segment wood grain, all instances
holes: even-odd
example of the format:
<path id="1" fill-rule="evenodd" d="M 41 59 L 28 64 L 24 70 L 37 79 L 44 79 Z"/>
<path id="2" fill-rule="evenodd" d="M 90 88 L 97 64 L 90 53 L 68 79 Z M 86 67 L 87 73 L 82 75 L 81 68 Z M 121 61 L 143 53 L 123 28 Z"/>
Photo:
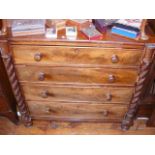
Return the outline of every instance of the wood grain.
<path id="1" fill-rule="evenodd" d="M 123 67 L 126 65 L 131 66 L 139 65 L 140 63 L 141 56 L 143 52 L 140 50 L 130 50 L 115 48 L 116 49 L 100 48 L 85 48 L 75 47 L 45 46 L 28 46 L 25 45 L 21 46 L 11 46 L 12 48 L 13 55 L 15 64 L 26 64 L 55 65 L 62 66 L 76 65 L 80 66 L 87 65 L 91 66 L 95 65 L 102 66 L 106 66 L 110 65 L 114 67 L 120 66 Z M 41 60 L 39 61 L 35 61 L 33 57 L 37 54 L 41 54 Z M 118 58 L 118 62 L 113 64 L 112 60 L 112 56 L 114 56 L 115 54 Z"/>
<path id="2" fill-rule="evenodd" d="M 146 121 L 144 120 L 135 120 L 134 126 L 133 126 L 127 131 L 122 131 L 120 127 L 120 123 L 91 123 L 93 122 L 82 123 L 64 122 L 48 121 L 34 120 L 33 126 L 30 128 L 25 128 L 25 126 L 21 124 L 20 124 L 17 126 L 12 123 L 5 118 L 0 118 L 0 134 L 3 135 L 155 135 L 155 128 L 147 127 L 146 126 Z"/>
<path id="3" fill-rule="evenodd" d="M 84 103 L 72 103 L 68 102 L 64 103 L 60 102 L 44 102 L 44 103 L 36 101 L 27 101 L 27 103 L 29 107 L 32 118 L 37 119 L 47 119 L 51 120 L 68 121 L 103 121 L 108 120 L 118 121 L 120 122 L 124 115 L 127 110 L 127 105 L 117 105 L 117 106 L 113 104 L 98 104 L 88 103 L 90 104 Z"/>
<path id="4" fill-rule="evenodd" d="M 27 100 L 31 100 L 50 101 L 93 101 L 97 101 L 113 103 L 115 102 L 120 103 L 124 103 L 128 104 L 131 98 L 133 92 L 133 88 L 131 87 L 127 88 L 121 87 L 115 87 L 97 86 L 93 86 L 65 85 L 40 85 L 33 84 L 29 85 L 22 85 L 23 90 L 25 95 L 25 99 Z M 111 101 L 109 98 L 109 93 L 111 96 Z"/>
<path id="5" fill-rule="evenodd" d="M 135 69 L 127 69 L 129 70 L 123 69 L 101 68 L 83 68 L 77 67 L 50 67 L 42 66 L 40 67 L 28 65 L 16 65 L 16 69 L 18 76 L 19 80 L 22 82 L 32 82 L 51 83 L 72 83 L 72 84 L 76 83 L 80 83 L 87 84 L 85 83 L 92 84 L 101 84 L 120 85 L 130 85 L 134 86 L 138 73 L 139 72 Z M 111 75 L 114 79 L 114 81 L 111 81 L 110 79 Z"/>
<path id="6" fill-rule="evenodd" d="M 9 45 L 10 49 L 6 52 L 12 54 L 14 61 L 10 63 L 7 69 L 10 73 L 9 75 L 12 80 L 13 87 L 17 98 L 21 98 L 21 91 L 20 87 L 16 88 L 19 84 L 18 76 L 23 78 L 20 81 L 24 95 L 27 100 L 26 102 L 33 102 L 36 107 L 32 110 L 38 109 L 38 102 L 42 107 L 37 111 L 45 109 L 46 102 L 53 110 L 54 108 L 58 115 L 63 114 L 67 114 L 68 110 L 71 115 L 74 115 L 78 112 L 86 117 L 91 112 L 91 116 L 100 116 L 101 119 L 100 106 L 102 111 L 106 105 L 111 106 L 113 105 L 112 112 L 115 107 L 117 111 L 119 106 L 128 106 L 132 96 L 135 82 L 137 79 L 136 74 L 144 76 L 145 72 L 141 74 L 140 65 L 144 54 L 149 55 L 149 51 L 144 50 L 150 46 L 152 47 L 155 42 L 155 36 L 149 32 L 149 40 L 145 41 L 139 40 L 134 40 L 118 36 L 111 34 L 109 29 L 103 36 L 103 40 L 95 40 L 91 41 L 86 39 L 79 31 L 78 34 L 77 40 L 73 41 L 65 39 L 61 37 L 66 35 L 64 30 L 58 32 L 58 39 L 53 40 L 45 37 L 45 35 L 24 36 L 18 37 L 12 37 L 8 31 L 7 36 L 0 36 L 0 40 L 5 47 L 5 48 Z M 48 71 L 44 81 L 37 80 L 39 70 Z M 135 111 L 135 105 L 133 105 L 129 110 L 128 116 L 133 120 L 133 111 Z M 107 79 L 108 75 L 115 74 L 115 80 L 111 84 Z M 34 66 L 31 68 L 22 68 L 19 70 L 20 65 Z M 138 99 L 135 97 L 139 96 L 140 91 L 134 94 L 136 102 L 139 102 L 140 98 Z M 23 104 L 19 104 L 19 107 L 24 108 L 26 106 L 25 102 L 21 102 Z M 147 84 L 144 88 L 144 83 L 138 87 L 146 90 Z M 62 104 L 62 109 L 55 103 L 59 103 L 60 100 Z M 17 70 L 17 77 L 14 81 L 14 76 Z M 15 64 L 18 66 L 14 70 Z M 65 104 L 65 101 L 69 103 L 69 105 Z M 49 114 L 50 119 L 53 114 Z M 82 114 L 83 110 L 87 113 Z M 54 111 L 49 109 L 50 113 Z M 84 126 L 82 127 L 86 127 L 88 132 L 88 127 Z M 106 125 L 102 125 L 103 129 Z M 36 128 L 36 132 L 40 132 Z M 80 107 L 77 107 L 79 103 Z M 4 130 L 8 130 L 5 127 Z"/>
<path id="7" fill-rule="evenodd" d="M 83 46 L 92 46 L 111 47 L 118 47 L 129 48 L 133 49 L 134 48 L 132 47 L 141 49 L 145 48 L 143 47 L 144 43 L 154 43 L 155 37 L 154 38 L 154 34 L 151 33 L 149 29 L 148 33 L 149 31 L 149 39 L 144 41 L 145 40 L 137 40 L 124 37 L 117 35 L 113 35 L 110 30 L 110 29 L 105 33 L 103 35 L 103 39 L 101 40 L 93 40 L 91 41 L 86 38 L 79 30 L 78 32 L 78 36 L 76 40 L 69 40 L 65 38 L 62 38 L 62 36 L 65 37 L 65 29 L 58 31 L 58 38 L 56 39 L 50 39 L 45 37 L 45 35 L 33 35 L 29 36 L 13 37 L 9 36 L 12 44 L 21 44 L 26 45 L 24 44 L 34 45 L 38 44 L 45 45 L 58 45 L 65 46 L 63 45 L 70 46 L 76 46 L 77 44 Z"/>

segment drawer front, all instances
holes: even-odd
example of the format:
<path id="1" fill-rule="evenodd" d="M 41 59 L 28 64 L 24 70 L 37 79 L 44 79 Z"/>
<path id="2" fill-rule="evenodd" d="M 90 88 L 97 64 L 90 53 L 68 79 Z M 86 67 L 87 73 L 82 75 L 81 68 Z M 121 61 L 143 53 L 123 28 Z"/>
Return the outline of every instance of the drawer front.
<path id="1" fill-rule="evenodd" d="M 99 101 L 113 103 L 113 102 L 124 103 L 128 104 L 130 100 L 132 95 L 133 89 L 132 87 L 127 88 L 121 87 L 113 87 L 97 86 L 93 86 L 89 87 L 79 86 L 72 86 L 74 85 L 66 86 L 59 85 L 44 86 L 46 85 L 39 86 L 32 84 L 30 85 L 23 85 L 23 92 L 24 90 L 26 100 L 34 100 L 53 101 Z"/>
<path id="2" fill-rule="evenodd" d="M 76 47 L 78 48 L 70 47 L 62 47 L 56 46 L 58 47 L 50 46 L 25 46 L 15 45 L 17 46 L 12 46 L 13 54 L 15 63 L 18 64 L 31 64 L 52 65 L 67 65 L 65 66 L 74 65 L 100 65 L 104 66 L 109 65 L 115 66 L 126 65 L 132 66 L 139 65 L 142 53 L 143 52 L 139 50 L 129 49 L 130 50 L 125 49 L 121 49 L 113 48 L 115 49 L 97 48 L 93 48 L 85 47 L 87 48 L 82 48 Z"/>
<path id="3" fill-rule="evenodd" d="M 88 83 L 93 84 L 97 83 L 104 84 L 109 84 L 116 85 L 114 84 L 130 85 L 134 85 L 135 82 L 137 77 L 137 70 L 129 69 L 114 69 L 108 68 L 110 69 L 104 68 L 87 68 L 67 67 L 45 67 L 41 66 L 41 67 L 32 66 L 28 66 L 16 65 L 16 68 L 18 75 L 20 81 L 37 82 L 50 82 L 57 83 L 55 82 L 64 83 Z"/>
<path id="4" fill-rule="evenodd" d="M 70 103 L 52 102 L 43 102 L 45 103 L 34 101 L 30 101 L 28 102 L 27 102 L 29 107 L 30 113 L 33 117 L 38 118 L 44 117 L 42 118 L 48 118 L 64 120 L 95 120 L 114 119 L 122 119 L 124 115 L 127 110 L 127 106 L 125 105 L 116 105 L 118 106 L 111 104 L 112 105 L 106 104 L 98 104 L 74 103 Z"/>

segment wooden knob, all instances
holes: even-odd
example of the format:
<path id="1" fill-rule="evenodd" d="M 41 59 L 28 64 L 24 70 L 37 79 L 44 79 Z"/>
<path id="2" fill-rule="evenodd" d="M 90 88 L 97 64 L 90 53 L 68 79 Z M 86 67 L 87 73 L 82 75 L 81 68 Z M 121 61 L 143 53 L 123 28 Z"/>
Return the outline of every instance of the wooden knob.
<path id="1" fill-rule="evenodd" d="M 42 57 L 41 53 L 36 53 L 34 56 L 34 60 L 36 61 L 40 61 Z"/>
<path id="2" fill-rule="evenodd" d="M 38 74 L 38 80 L 43 81 L 45 78 L 45 73 L 41 72 Z"/>
<path id="3" fill-rule="evenodd" d="M 46 107 L 46 110 L 45 108 L 46 113 L 56 113 L 58 111 L 56 111 L 50 107 Z"/>
<path id="4" fill-rule="evenodd" d="M 46 107 L 45 110 L 46 113 L 49 113 L 50 111 L 50 107 Z"/>
<path id="5" fill-rule="evenodd" d="M 41 95 L 42 98 L 47 98 L 48 96 L 48 91 L 46 90 L 42 92 Z"/>
<path id="6" fill-rule="evenodd" d="M 118 56 L 116 55 L 112 55 L 111 59 L 112 63 L 117 63 L 119 60 Z"/>
<path id="7" fill-rule="evenodd" d="M 108 110 L 104 110 L 103 112 L 103 116 L 108 116 L 109 113 Z"/>
<path id="8" fill-rule="evenodd" d="M 51 113 L 51 111 L 52 111 L 50 107 L 47 107 L 46 109 L 46 113 Z"/>
<path id="9" fill-rule="evenodd" d="M 111 101 L 112 100 L 112 96 L 109 92 L 106 96 L 106 100 L 109 101 Z"/>
<path id="10" fill-rule="evenodd" d="M 108 81 L 112 83 L 113 82 L 115 81 L 115 76 L 113 75 L 109 75 L 108 80 Z"/>
<path id="11" fill-rule="evenodd" d="M 77 48 L 73 50 L 75 51 L 74 52 L 77 54 L 79 53 L 79 49 Z"/>

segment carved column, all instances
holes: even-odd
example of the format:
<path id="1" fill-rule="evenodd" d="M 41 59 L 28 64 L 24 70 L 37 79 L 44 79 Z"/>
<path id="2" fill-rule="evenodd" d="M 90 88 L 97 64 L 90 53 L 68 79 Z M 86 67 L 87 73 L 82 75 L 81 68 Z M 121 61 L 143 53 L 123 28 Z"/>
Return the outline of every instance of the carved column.
<path id="1" fill-rule="evenodd" d="M 32 124 L 32 122 L 29 111 L 28 110 L 27 106 L 25 102 L 24 97 L 22 94 L 20 87 L 15 71 L 13 62 L 12 58 L 10 54 L 6 54 L 2 53 L 2 51 L 0 51 L 2 54 L 2 57 L 5 63 L 6 68 L 9 78 L 13 91 L 14 95 L 16 99 L 18 108 L 20 113 L 21 113 L 21 119 L 25 126 L 31 126 Z"/>
<path id="2" fill-rule="evenodd" d="M 155 46 L 153 45 L 148 45 L 148 47 L 146 49 L 145 54 L 143 58 L 140 66 L 140 70 L 137 82 L 136 83 L 134 92 L 129 106 L 128 111 L 125 116 L 122 122 L 121 128 L 124 130 L 128 130 L 133 123 L 135 115 L 137 111 L 138 107 L 142 100 L 143 96 L 145 92 L 145 88 L 147 83 L 147 79 L 149 75 L 150 69 L 151 71 L 152 64 L 155 58 L 155 51 L 154 53 Z"/>

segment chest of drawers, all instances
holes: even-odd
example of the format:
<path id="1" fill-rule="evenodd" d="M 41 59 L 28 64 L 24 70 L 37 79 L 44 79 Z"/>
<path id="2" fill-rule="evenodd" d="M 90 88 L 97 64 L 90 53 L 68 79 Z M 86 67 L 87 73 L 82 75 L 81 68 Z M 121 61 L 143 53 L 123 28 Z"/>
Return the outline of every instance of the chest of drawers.
<path id="1" fill-rule="evenodd" d="M 154 44 L 148 44 L 133 42 L 126 42 L 90 41 L 65 41 L 61 40 L 53 41 L 41 37 L 35 38 L 31 37 L 23 38 L 18 37 L 10 40 L 9 45 L 9 54 L 8 59 L 5 60 L 7 65 L 6 66 L 18 105 L 23 121 L 26 125 L 31 125 L 33 119 L 44 120 L 64 121 L 103 122 L 118 122 L 122 124 L 122 129 L 127 130 L 133 123 L 135 114 L 145 92 L 145 88 L 147 84 L 150 68 L 154 59 Z"/>

